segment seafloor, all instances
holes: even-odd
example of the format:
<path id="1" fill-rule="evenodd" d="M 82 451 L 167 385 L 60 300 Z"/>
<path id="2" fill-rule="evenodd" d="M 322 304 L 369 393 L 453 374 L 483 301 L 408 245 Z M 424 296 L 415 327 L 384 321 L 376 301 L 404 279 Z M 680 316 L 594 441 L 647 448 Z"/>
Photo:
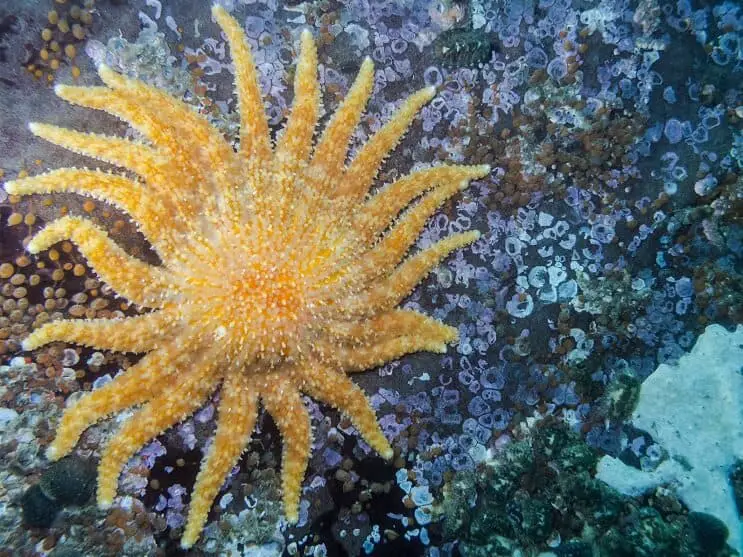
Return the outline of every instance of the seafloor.
<path id="1" fill-rule="evenodd" d="M 354 140 L 359 146 L 390 116 L 399 99 L 427 84 L 438 90 L 384 166 L 377 184 L 387 183 L 412 169 L 441 161 L 492 165 L 492 173 L 444 206 L 427 226 L 416 247 L 424 248 L 447 234 L 476 228 L 483 238 L 442 262 L 405 302 L 459 328 L 460 340 L 444 355 L 420 353 L 353 377 L 369 396 L 396 455 L 389 463 L 377 457 L 338 413 L 307 398 L 315 439 L 297 526 L 283 522 L 279 485 L 281 441 L 270 416 L 261 416 L 252 443 L 220 492 L 193 555 L 717 556 L 740 554 L 743 504 L 743 329 L 734 330 L 743 320 L 743 7 L 739 2 L 695 0 L 418 0 L 223 1 L 244 26 L 255 54 L 271 126 L 278 129 L 292 98 L 291 78 L 299 32 L 308 27 L 317 39 L 324 107 L 332 113 L 349 87 L 365 55 L 376 63 L 374 92 Z M 139 356 L 57 344 L 24 353 L 19 342 L 49 319 L 130 316 L 137 310 L 99 281 L 70 241 L 32 257 L 23 244 L 46 223 L 63 214 L 87 215 L 134 255 L 156 263 L 153 253 L 126 216 L 104 203 L 66 194 L 17 198 L 0 191 L 0 555 L 177 555 L 191 490 L 202 454 L 214 430 L 215 401 L 144 447 L 125 468 L 113 510 L 99 511 L 92 500 L 96 459 L 126 413 L 88 429 L 69 458 L 53 466 L 43 457 L 66 401 L 106 383 Z M 230 60 L 206 0 L 4 0 L 0 5 L 0 180 L 10 180 L 64 166 L 97 165 L 31 135 L 26 123 L 39 120 L 99 133 L 135 135 L 112 116 L 66 104 L 53 94 L 53 84 L 98 84 L 98 62 L 167 90 L 205 113 L 230 138 L 237 132 Z"/>

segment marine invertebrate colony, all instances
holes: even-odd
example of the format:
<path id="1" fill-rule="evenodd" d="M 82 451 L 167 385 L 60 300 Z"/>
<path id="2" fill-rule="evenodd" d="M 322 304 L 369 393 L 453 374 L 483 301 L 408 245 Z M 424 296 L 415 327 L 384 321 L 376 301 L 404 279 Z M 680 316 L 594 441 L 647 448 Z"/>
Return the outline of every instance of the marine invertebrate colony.
<path id="1" fill-rule="evenodd" d="M 285 512 L 290 522 L 297 519 L 300 490 L 311 447 L 309 417 L 299 394 L 304 392 L 346 413 L 365 440 L 386 459 L 393 454 L 362 391 L 346 375 L 370 368 L 407 353 L 423 350 L 442 352 L 457 336 L 456 329 L 419 313 L 395 308 L 429 270 L 450 252 L 479 238 L 477 231 L 455 234 L 405 259 L 425 223 L 440 204 L 489 170 L 487 166 L 443 166 L 417 171 L 369 195 L 379 165 L 401 137 L 420 108 L 435 95 L 431 87 L 413 94 L 346 166 L 348 141 L 373 87 L 372 61 L 364 60 L 357 80 L 312 149 L 320 102 L 316 51 L 310 32 L 302 33 L 293 107 L 276 147 L 272 147 L 251 52 L 239 24 L 223 9 L 215 6 L 212 12 L 227 36 L 233 57 L 241 123 L 240 144 L 237 153 L 209 123 L 189 107 L 161 91 L 102 67 L 98 71 L 107 87 L 57 87 L 57 95 L 73 103 L 107 111 L 130 123 L 150 141 L 143 143 L 31 123 L 33 133 L 68 149 L 130 169 L 140 180 L 98 170 L 66 168 L 5 184 L 9 193 L 20 194 L 72 191 L 110 201 L 131 215 L 163 262 L 154 267 L 130 256 L 89 219 L 67 216 L 46 225 L 27 246 L 34 254 L 65 238 L 74 241 L 97 273 L 121 295 L 152 312 L 120 320 L 70 320 L 47 323 L 23 341 L 28 350 L 57 340 L 104 349 L 147 353 L 136 365 L 66 409 L 47 455 L 54 460 L 70 452 L 85 429 L 102 418 L 135 405 L 142 405 L 106 445 L 99 465 L 97 499 L 103 508 L 112 505 L 121 468 L 143 444 L 195 411 L 221 386 L 217 430 L 197 477 L 182 543 L 187 548 L 197 540 L 219 487 L 250 439 L 260 402 L 274 419 L 283 437 L 282 487 Z"/>

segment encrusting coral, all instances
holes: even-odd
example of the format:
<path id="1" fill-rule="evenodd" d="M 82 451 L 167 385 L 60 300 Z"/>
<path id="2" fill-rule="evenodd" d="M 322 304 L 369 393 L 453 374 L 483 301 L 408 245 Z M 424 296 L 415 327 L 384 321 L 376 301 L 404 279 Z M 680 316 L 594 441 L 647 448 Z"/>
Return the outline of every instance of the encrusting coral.
<path id="1" fill-rule="evenodd" d="M 346 376 L 418 350 L 441 352 L 458 337 L 456 329 L 419 313 L 395 308 L 425 275 L 449 253 L 478 239 L 478 231 L 454 234 L 413 255 L 405 257 L 429 218 L 445 200 L 489 172 L 488 166 L 443 166 L 419 170 L 370 194 L 377 169 L 402 136 L 419 109 L 435 95 L 432 87 L 412 94 L 346 166 L 348 143 L 373 87 L 373 64 L 366 58 L 349 93 L 312 149 L 320 105 L 316 49 L 310 32 L 303 32 L 295 82 L 295 101 L 283 131 L 273 148 L 250 48 L 237 21 L 218 5 L 211 11 L 227 37 L 234 62 L 241 128 L 238 152 L 199 113 L 164 92 L 100 66 L 99 73 L 106 87 L 57 86 L 56 93 L 68 102 L 109 112 L 130 123 L 148 142 L 78 132 L 45 124 L 30 124 L 34 134 L 73 151 L 129 169 L 141 179 L 98 170 L 66 168 L 6 183 L 8 193 L 27 194 L 66 191 L 97 197 L 117 205 L 134 219 L 163 263 L 155 267 L 130 256 L 89 219 L 66 216 L 48 224 L 27 245 L 33 254 L 70 238 L 100 277 L 122 296 L 152 312 L 123 319 L 64 320 L 45 324 L 25 338 L 26 351 L 57 340 L 109 350 L 147 353 L 137 364 L 67 408 L 47 454 L 54 461 L 70 452 L 85 429 L 101 419 L 135 405 L 142 405 L 104 447 L 98 473 L 97 501 L 102 508 L 112 505 L 123 464 L 144 444 L 198 409 L 219 388 L 218 427 L 198 474 L 181 545 L 189 548 L 198 538 L 219 488 L 249 442 L 260 403 L 275 421 L 283 437 L 282 488 L 287 520 L 297 521 L 301 485 L 311 449 L 310 418 L 299 393 L 305 393 L 344 412 L 370 446 L 387 459 L 393 453 L 363 392 Z"/>

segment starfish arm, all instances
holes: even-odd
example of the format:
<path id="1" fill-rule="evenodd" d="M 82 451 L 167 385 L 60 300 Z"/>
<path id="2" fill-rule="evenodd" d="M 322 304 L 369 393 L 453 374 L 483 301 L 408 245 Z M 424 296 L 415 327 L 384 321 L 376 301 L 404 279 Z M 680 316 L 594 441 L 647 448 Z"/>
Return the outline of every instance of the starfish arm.
<path id="1" fill-rule="evenodd" d="M 400 303 L 430 271 L 437 264 L 453 251 L 477 240 L 480 236 L 479 231 L 470 231 L 465 233 L 455 234 L 441 240 L 430 247 L 408 258 L 389 275 L 376 283 L 367 291 L 359 295 L 347 305 L 346 310 L 352 314 L 358 313 L 365 314 L 370 312 L 388 310 Z"/>
<path id="2" fill-rule="evenodd" d="M 343 169 L 351 135 L 359 121 L 373 89 L 374 66 L 372 61 L 368 56 L 364 61 L 356 78 L 346 97 L 329 122 L 316 146 L 311 163 L 310 173 L 315 175 L 322 191 L 333 184 L 329 178 L 339 175 Z"/>
<path id="3" fill-rule="evenodd" d="M 456 328 L 453 330 L 455 336 L 451 338 L 452 328 L 437 319 L 409 309 L 394 309 L 366 319 L 362 319 L 348 323 L 341 323 L 330 327 L 328 332 L 343 342 L 354 342 L 365 343 L 407 336 L 435 337 L 441 339 L 445 342 L 456 339 Z"/>
<path id="4" fill-rule="evenodd" d="M 216 5 L 212 9 L 212 15 L 225 34 L 230 47 L 235 69 L 235 80 L 241 124 L 240 131 L 240 151 L 244 161 L 248 162 L 258 168 L 262 167 L 270 160 L 271 150 L 269 130 L 264 108 L 255 65 L 246 37 L 239 24 L 223 7 Z"/>
<path id="5" fill-rule="evenodd" d="M 310 455 L 311 443 L 311 429 L 309 416 L 298 390 L 285 376 L 276 375 L 268 378 L 265 384 L 260 388 L 263 405 L 275 422 L 281 434 L 283 442 L 282 469 L 281 473 L 282 479 L 283 499 L 286 518 L 291 523 L 296 523 L 298 519 L 301 484 L 305 474 Z"/>
<path id="6" fill-rule="evenodd" d="M 452 339 L 452 328 L 433 318 L 413 310 L 399 309 L 394 309 L 387 312 L 350 322 L 332 323 L 326 328 L 326 332 L 342 342 L 346 342 L 367 344 L 371 342 L 385 341 L 402 336 L 421 337 L 433 336 L 439 338 L 445 338 L 444 342 L 456 339 L 456 333 Z"/>
<path id="7" fill-rule="evenodd" d="M 455 341 L 458 337 L 457 329 L 445 326 L 447 330 L 437 335 L 415 336 L 403 336 L 387 340 L 367 346 L 347 348 L 336 348 L 333 356 L 346 372 L 360 372 L 379 366 L 408 354 L 425 351 L 445 354 L 447 347 L 447 343 Z"/>
<path id="8" fill-rule="evenodd" d="M 127 168 L 138 174 L 147 180 L 159 184 L 163 181 L 158 168 L 161 164 L 160 155 L 151 148 L 145 145 L 117 137 L 80 132 L 52 125 L 37 123 L 30 123 L 29 128 L 34 134 L 50 142 L 74 152 L 122 167 Z"/>
<path id="9" fill-rule="evenodd" d="M 155 112 L 131 93 L 126 94 L 104 87 L 85 87 L 62 85 L 57 85 L 54 92 L 61 98 L 73 104 L 104 111 L 126 122 L 143 135 L 154 145 L 165 149 L 172 155 L 180 154 L 183 149 L 181 142 L 177 140 L 175 125 L 177 121 L 172 119 L 173 114 L 164 114 Z M 195 165 L 190 165 L 189 170 L 195 169 Z M 173 105 L 178 101 L 172 98 Z M 165 116 L 171 119 L 166 121 Z"/>
<path id="10" fill-rule="evenodd" d="M 362 371 L 382 364 L 410 353 L 422 351 L 445 352 L 447 344 L 456 341 L 458 337 L 458 330 L 443 323 L 438 320 L 412 310 L 396 309 L 348 324 L 338 324 L 328 332 L 342 342 L 340 347 L 337 342 L 320 341 L 315 344 L 314 349 L 320 361 L 335 361 L 336 365 L 350 372 Z"/>
<path id="11" fill-rule="evenodd" d="M 382 162 L 396 145 L 410 125 L 413 119 L 422 106 L 431 100 L 435 94 L 435 88 L 427 87 L 409 96 L 387 124 L 374 134 L 364 145 L 357 154 L 346 171 L 335 194 L 341 196 L 349 196 L 353 199 L 360 200 L 367 194 Z"/>
<path id="12" fill-rule="evenodd" d="M 155 110 L 147 104 L 147 100 L 136 96 L 133 91 L 124 92 L 103 87 L 79 87 L 59 85 L 54 88 L 57 95 L 71 103 L 107 112 L 127 122 L 150 141 L 157 148 L 161 148 L 168 156 L 168 170 L 172 182 L 179 184 L 178 197 L 190 206 L 189 211 L 195 213 L 201 212 L 203 206 L 213 206 L 213 197 L 209 195 L 209 185 L 214 177 L 211 172 L 205 172 L 205 165 L 198 164 L 203 152 L 217 142 L 225 143 L 221 138 L 209 137 L 206 143 L 202 143 L 203 139 L 196 137 L 198 129 L 177 124 L 187 116 L 181 114 L 171 114 L 164 107 L 158 106 Z M 112 71 L 101 68 L 101 74 L 109 73 L 116 75 Z M 170 97 L 170 104 L 177 104 L 177 100 Z M 229 164 L 231 158 L 231 149 L 229 158 L 223 164 Z M 184 137 L 189 137 L 187 141 L 180 140 Z M 194 195 L 195 191 L 202 195 Z M 167 193 L 172 195 L 172 189 Z"/>
<path id="13" fill-rule="evenodd" d="M 172 332 L 176 325 L 174 311 L 159 310 L 148 314 L 118 319 L 80 319 L 52 321 L 35 330 L 24 340 L 22 345 L 24 350 L 32 350 L 52 342 L 63 342 L 77 344 L 101 350 L 138 353 L 148 352 L 158 347 L 165 336 Z"/>
<path id="14" fill-rule="evenodd" d="M 99 74 L 104 83 L 113 89 L 120 98 L 126 100 L 127 104 L 121 116 L 148 136 L 154 143 L 167 149 L 182 168 L 183 182 L 191 184 L 193 195 L 189 196 L 189 202 L 196 207 L 203 207 L 200 213 L 208 216 L 218 211 L 218 203 L 234 218 L 240 213 L 237 200 L 241 174 L 237 158 L 231 146 L 217 129 L 192 107 L 167 93 L 138 80 L 126 78 L 104 65 L 98 67 Z"/>
<path id="15" fill-rule="evenodd" d="M 324 402 L 337 409 L 347 416 L 366 442 L 379 454 L 386 459 L 390 459 L 394 453 L 383 433 L 368 400 L 360 388 L 349 379 L 341 373 L 328 370 L 306 369 L 301 372 L 301 387 L 304 392 L 320 401 Z"/>
<path id="16" fill-rule="evenodd" d="M 127 420 L 108 443 L 103 451 L 98 470 L 98 479 L 97 500 L 100 508 L 110 508 L 116 493 L 119 475 L 124 465 L 137 450 L 158 435 L 196 411 L 216 388 L 221 378 L 220 374 L 216 373 L 215 366 L 202 361 L 195 362 L 188 371 L 179 370 L 177 388 L 165 391 L 150 399 L 148 403 Z"/>
<path id="17" fill-rule="evenodd" d="M 171 219 L 175 227 L 188 229 L 193 227 L 202 213 L 190 192 L 173 186 L 173 177 L 188 181 L 169 164 L 166 157 L 154 149 L 143 144 L 117 137 L 80 132 L 47 124 L 32 123 L 28 126 L 34 134 L 50 142 L 77 153 L 132 170 L 146 181 L 151 188 L 149 195 L 153 195 L 180 217 L 176 219 Z"/>
<path id="18" fill-rule="evenodd" d="M 69 239 L 75 243 L 94 271 L 120 295 L 140 306 L 152 308 L 161 307 L 174 290 L 167 273 L 160 268 L 150 265 L 129 255 L 109 237 L 107 233 L 87 219 L 78 217 L 66 216 L 51 222 L 36 234 L 27 245 L 28 251 L 33 254 L 39 253 L 59 241 Z"/>
<path id="19" fill-rule="evenodd" d="M 233 371 L 226 378 L 222 386 L 218 411 L 217 429 L 213 440 L 202 462 L 193 491 L 186 526 L 181 539 L 181 546 L 187 549 L 195 543 L 203 528 L 213 501 L 229 472 L 239 459 L 242 452 L 248 444 L 256 421 L 258 397 L 256 391 L 252 390 L 241 371 Z"/>
<path id="20" fill-rule="evenodd" d="M 465 180 L 460 182 L 450 182 L 432 190 L 403 214 L 394 227 L 372 249 L 361 256 L 358 265 L 359 271 L 353 275 L 355 279 L 367 283 L 377 277 L 388 274 L 402 259 L 419 236 L 426 222 L 445 201 L 469 185 Z"/>
<path id="21" fill-rule="evenodd" d="M 277 143 L 276 150 L 276 160 L 283 160 L 296 166 L 300 161 L 306 161 L 310 153 L 314 131 L 318 116 L 320 101 L 320 92 L 317 77 L 317 51 L 310 31 L 304 30 L 301 35 L 301 51 L 297 66 L 294 82 L 295 99 L 284 130 Z"/>
<path id="22" fill-rule="evenodd" d="M 155 394 L 175 371 L 170 354 L 164 351 L 157 351 L 146 355 L 136 364 L 117 376 L 113 380 L 101 387 L 82 396 L 77 402 L 65 409 L 58 427 L 54 441 L 47 448 L 46 455 L 51 460 L 57 460 L 70 452 L 85 429 L 107 416 L 146 401 Z"/>
<path id="23" fill-rule="evenodd" d="M 113 204 L 130 215 L 138 227 L 159 254 L 164 258 L 172 250 L 168 247 L 172 242 L 170 226 L 164 226 L 171 221 L 172 217 L 152 191 L 148 191 L 143 184 L 120 175 L 98 170 L 70 168 L 61 168 L 39 175 L 7 182 L 4 187 L 8 193 L 15 195 L 46 194 L 58 192 L 71 192 L 92 197 Z"/>
<path id="24" fill-rule="evenodd" d="M 443 165 L 417 171 L 399 179 L 385 187 L 368 200 L 361 209 L 357 218 L 358 226 L 365 242 L 372 242 L 388 227 L 393 219 L 415 198 L 436 186 L 443 185 L 453 182 L 462 182 L 483 177 L 489 173 L 490 169 L 488 165 L 471 166 L 453 165 Z"/>
<path id="25" fill-rule="evenodd" d="M 256 188 L 256 210 L 264 214 L 273 215 L 273 224 L 279 223 L 290 230 L 300 228 L 299 223 L 307 223 L 306 204 L 303 199 L 308 193 L 301 181 L 297 181 L 296 176 L 306 164 L 311 151 L 313 134 L 318 118 L 320 106 L 320 92 L 317 77 L 317 51 L 310 31 L 304 30 L 301 35 L 301 49 L 294 81 L 295 98 L 286 124 L 277 141 L 271 183 L 262 188 Z"/>
<path id="26" fill-rule="evenodd" d="M 196 161 L 206 162 L 210 173 L 225 178 L 236 161 L 234 153 L 230 145 L 216 128 L 210 124 L 208 120 L 189 105 L 163 91 L 138 80 L 126 78 L 106 66 L 99 66 L 98 71 L 105 84 L 134 100 L 134 107 L 145 108 L 148 116 L 155 119 L 158 125 L 154 132 L 153 142 L 163 133 L 174 136 L 175 143 L 170 147 L 173 151 L 180 150 Z M 137 116 L 128 110 L 127 115 Z"/>

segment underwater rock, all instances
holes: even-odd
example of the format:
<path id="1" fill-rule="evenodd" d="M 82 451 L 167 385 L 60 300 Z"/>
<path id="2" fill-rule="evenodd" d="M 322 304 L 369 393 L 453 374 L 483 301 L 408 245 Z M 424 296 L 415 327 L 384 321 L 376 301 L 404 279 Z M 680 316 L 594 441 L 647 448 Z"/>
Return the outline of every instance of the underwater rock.
<path id="1" fill-rule="evenodd" d="M 668 457 L 655 470 L 643 471 L 628 466 L 613 457 L 605 456 L 599 463 L 597 477 L 626 495 L 639 495 L 650 491 L 660 484 L 672 484 L 681 499 L 691 510 L 713 514 L 723 521 L 730 531 L 730 545 L 740 551 L 742 525 L 736 506 L 732 486 L 727 479 L 737 461 L 743 457 L 743 376 L 739 373 L 743 360 L 743 325 L 731 333 L 718 325 L 710 325 L 697 341 L 693 349 L 674 366 L 663 364 L 643 383 L 638 404 L 633 413 L 632 423 L 636 428 L 648 432 L 659 445 L 668 452 Z"/>
<path id="2" fill-rule="evenodd" d="M 643 507 L 630 514 L 627 520 L 621 527 L 611 529 L 607 534 L 603 536 L 601 546 L 606 555 L 611 555 L 617 557 L 652 557 L 660 555 L 678 555 L 681 527 L 678 523 L 665 521 L 657 510 L 647 507 Z"/>
<path id="3" fill-rule="evenodd" d="M 48 528 L 53 522 L 62 507 L 58 502 L 48 498 L 38 484 L 29 488 L 23 495 L 21 502 L 24 523 L 28 526 L 34 528 Z"/>
<path id="4" fill-rule="evenodd" d="M 622 421 L 628 419 L 635 408 L 637 404 L 639 397 L 641 382 L 635 375 L 628 370 L 624 370 L 619 372 L 607 386 L 603 396 L 599 399 L 598 403 L 603 415 L 614 421 Z"/>
<path id="5" fill-rule="evenodd" d="M 735 497 L 736 506 L 739 510 L 743 510 L 743 461 L 739 461 L 734 467 L 730 477 L 731 484 L 733 488 L 734 497 Z"/>
<path id="6" fill-rule="evenodd" d="M 61 545 L 55 547 L 53 551 L 49 555 L 49 557 L 82 557 L 85 555 L 80 551 L 72 547 L 68 547 L 67 545 Z"/>
<path id="7" fill-rule="evenodd" d="M 560 557 L 593 557 L 594 553 L 593 544 L 586 541 L 574 540 L 567 543 L 562 544 L 554 550 L 554 554 Z"/>
<path id="8" fill-rule="evenodd" d="M 52 464 L 40 479 L 39 486 L 46 497 L 56 502 L 61 506 L 74 505 L 82 505 L 89 501 L 94 492 L 96 479 L 95 466 L 91 461 L 72 455 Z"/>
<path id="9" fill-rule="evenodd" d="M 75 456 L 70 456 L 51 465 L 42 476 L 39 482 L 27 489 L 21 500 L 24 523 L 29 527 L 38 528 L 47 528 L 51 526 L 58 513 L 67 505 L 81 505 L 89 501 L 93 494 L 95 487 L 95 467 L 88 460 Z"/>
<path id="10" fill-rule="evenodd" d="M 562 424 L 545 421 L 529 430 L 526 437 L 509 445 L 476 470 L 455 474 L 445 486 L 443 501 L 435 508 L 441 519 L 444 540 L 457 541 L 461 555 L 478 556 L 548 553 L 561 556 L 578 557 L 597 555 L 616 557 L 673 555 L 696 556 L 728 556 L 734 553 L 724 544 L 728 529 L 721 521 L 705 513 L 685 513 L 683 506 L 669 490 L 658 489 L 651 498 L 633 498 L 619 494 L 593 475 L 597 461 L 596 452 Z"/>
<path id="11" fill-rule="evenodd" d="M 571 307 L 580 312 L 587 312 L 593 315 L 602 317 L 606 322 L 600 329 L 624 335 L 632 335 L 626 324 L 634 322 L 635 317 L 644 313 L 651 294 L 650 288 L 642 281 L 635 280 L 627 271 L 623 270 L 604 277 L 593 278 L 586 274 L 581 272 L 575 276 L 582 296 L 571 301 Z"/>
<path id="12" fill-rule="evenodd" d="M 684 544 L 690 553 L 706 555 L 714 555 L 721 551 L 724 547 L 729 535 L 728 529 L 724 523 L 714 516 L 706 513 L 692 512 L 688 516 L 688 525 L 684 537 Z"/>
<path id="13" fill-rule="evenodd" d="M 445 539 L 460 539 L 459 548 L 463 555 L 510 555 L 516 548 L 547 549 L 546 542 L 554 532 L 560 532 L 563 539 L 578 538 L 585 525 L 574 517 L 578 509 L 583 516 L 601 517 L 593 525 L 608 524 L 620 517 L 621 501 L 617 494 L 591 477 L 597 458 L 594 451 L 563 425 L 547 421 L 529 432 L 528 437 L 509 445 L 476 471 L 456 474 L 444 489 L 444 499 L 437 509 L 441 516 Z"/>

